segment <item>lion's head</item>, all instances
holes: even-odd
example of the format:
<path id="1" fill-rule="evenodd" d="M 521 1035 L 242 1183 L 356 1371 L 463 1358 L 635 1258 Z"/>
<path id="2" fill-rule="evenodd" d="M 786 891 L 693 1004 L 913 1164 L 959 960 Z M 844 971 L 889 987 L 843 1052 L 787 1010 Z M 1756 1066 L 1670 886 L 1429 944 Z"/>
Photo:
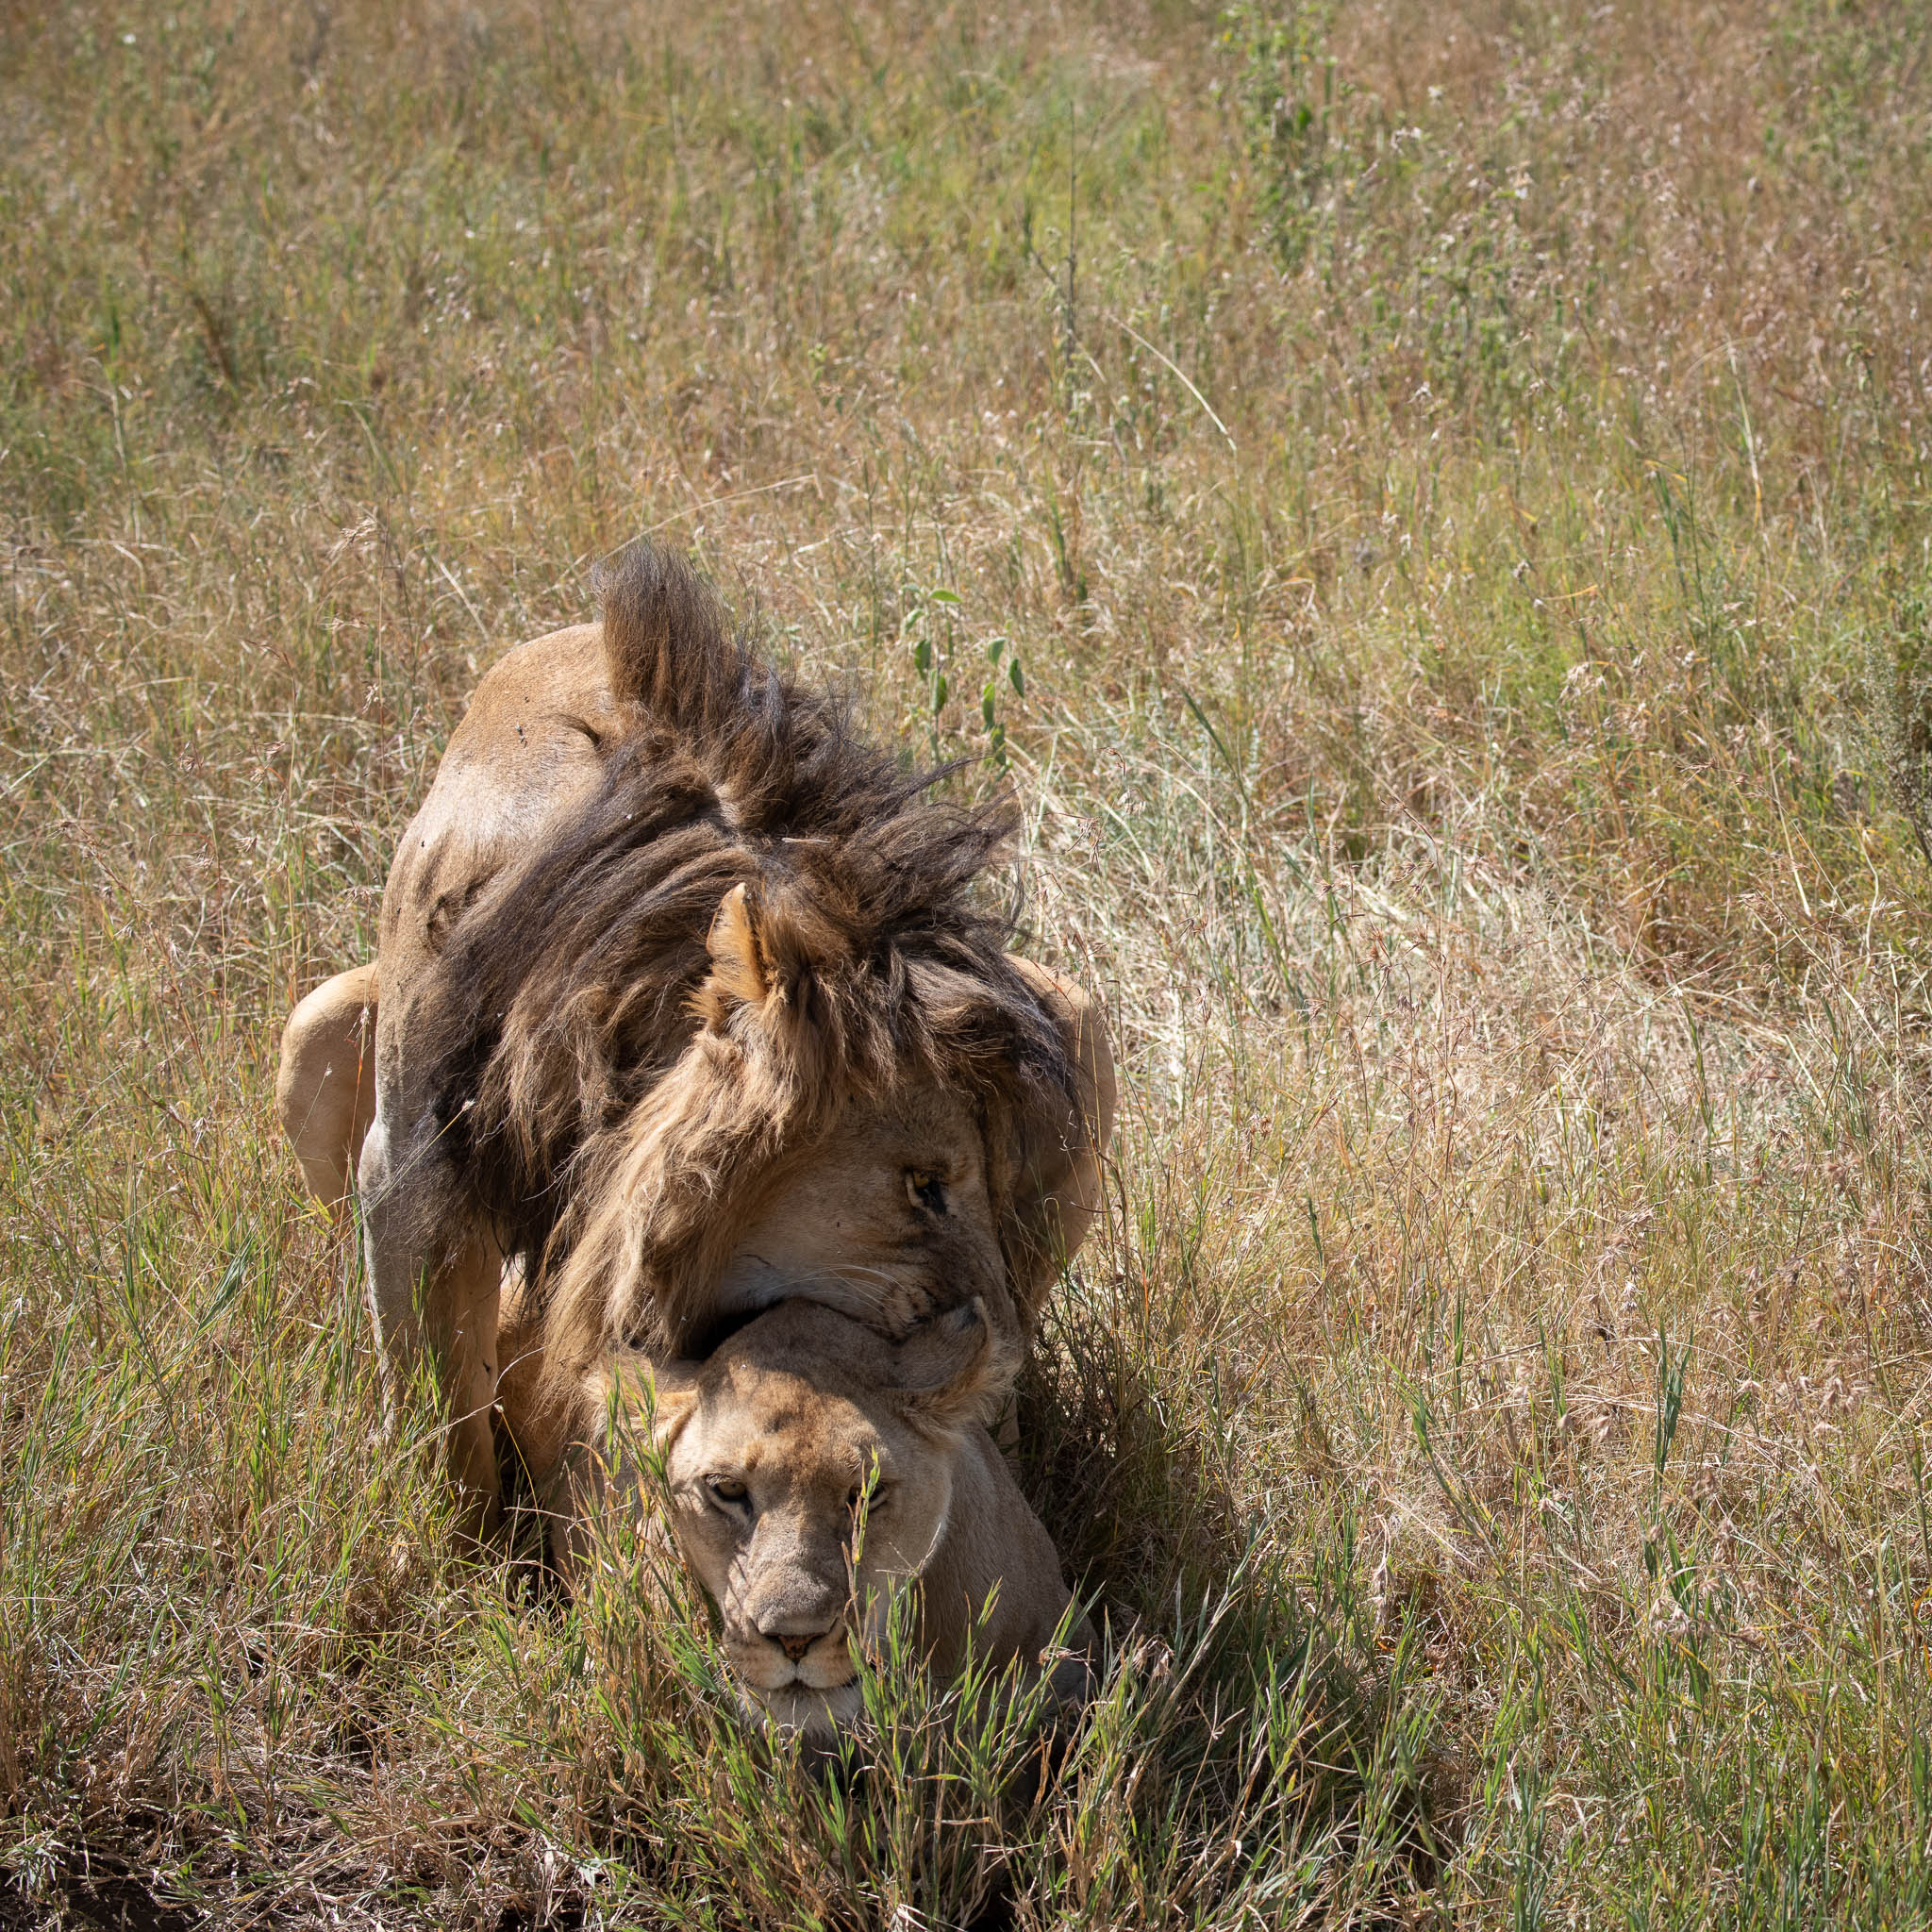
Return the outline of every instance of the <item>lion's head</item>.
<path id="1" fill-rule="evenodd" d="M 955 1668 L 973 1627 L 994 1655 L 1038 1666 L 1069 1601 L 1051 1544 L 974 1416 L 1011 1373 L 992 1328 L 975 1306 L 922 1324 L 895 1343 L 815 1303 L 790 1300 L 736 1331 L 706 1361 L 653 1366 L 641 1357 L 615 1358 L 594 1378 L 596 1397 L 608 1404 L 612 1393 L 640 1428 L 648 1427 L 662 1466 L 662 1495 L 678 1544 L 718 1608 L 725 1655 L 753 1716 L 820 1738 L 853 1723 L 862 1708 L 853 1652 L 877 1637 L 892 1592 L 916 1585 L 920 1641 L 937 1668 Z"/>
<path id="2" fill-rule="evenodd" d="M 1099 1208 L 1098 1158 L 1111 1114 L 1111 1072 L 1098 1018 L 1071 983 L 1008 952 L 1011 920 L 982 903 L 974 883 L 1011 833 L 1011 806 L 955 807 L 934 797 L 930 780 L 854 736 L 843 708 L 759 664 L 687 568 L 637 548 L 606 579 L 600 790 L 473 896 L 439 951 L 407 1032 L 441 1161 L 525 1269 L 541 1304 L 550 1388 L 562 1399 L 610 1348 L 641 1347 L 659 1358 L 700 1352 L 734 1319 L 791 1295 L 811 1296 L 890 1330 L 978 1299 L 1008 1343 L 1027 1333 L 1056 1271 Z"/>

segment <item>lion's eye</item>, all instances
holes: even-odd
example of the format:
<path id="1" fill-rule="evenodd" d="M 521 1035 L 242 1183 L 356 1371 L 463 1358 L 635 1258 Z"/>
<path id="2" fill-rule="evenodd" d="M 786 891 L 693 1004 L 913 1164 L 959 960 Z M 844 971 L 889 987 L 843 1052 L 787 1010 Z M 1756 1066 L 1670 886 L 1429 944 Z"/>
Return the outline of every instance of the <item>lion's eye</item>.
<path id="1" fill-rule="evenodd" d="M 848 1507 L 856 1513 L 863 1505 L 869 1516 L 876 1514 L 886 1506 L 888 1492 L 886 1484 L 875 1476 L 869 1485 L 854 1485 L 848 1495 Z"/>
<path id="2" fill-rule="evenodd" d="M 905 1176 L 908 1198 L 915 1207 L 936 1215 L 943 1215 L 946 1208 L 944 1187 L 941 1177 L 928 1170 L 908 1169 Z"/>
<path id="3" fill-rule="evenodd" d="M 737 1506 L 745 1502 L 748 1496 L 747 1486 L 741 1480 L 729 1477 L 711 1476 L 705 1478 L 707 1488 L 713 1498 L 726 1506 Z"/>

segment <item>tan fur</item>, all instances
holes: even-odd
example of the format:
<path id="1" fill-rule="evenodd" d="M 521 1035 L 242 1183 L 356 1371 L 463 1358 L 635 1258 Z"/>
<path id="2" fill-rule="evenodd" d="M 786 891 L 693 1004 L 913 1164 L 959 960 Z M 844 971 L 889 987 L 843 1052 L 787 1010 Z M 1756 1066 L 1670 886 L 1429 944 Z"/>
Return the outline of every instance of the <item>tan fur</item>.
<path id="1" fill-rule="evenodd" d="M 722 1324 L 801 1293 L 890 1329 L 979 1298 L 1010 1345 L 1024 1340 L 1048 1288 L 1101 1208 L 1099 1163 L 1114 1110 L 1111 1067 L 1097 1013 L 1073 984 L 1005 952 L 1005 928 L 971 898 L 973 875 L 998 852 L 1008 820 L 935 804 L 898 764 L 852 737 L 837 707 L 775 676 L 732 639 L 713 598 L 675 560 L 634 549 L 607 581 L 605 620 L 518 645 L 485 676 L 399 849 L 384 897 L 378 963 L 333 980 L 296 1009 L 284 1041 L 284 1120 L 312 1187 L 334 1199 L 358 1174 L 375 1314 L 387 1354 L 404 1359 L 426 1344 L 442 1363 L 458 1478 L 486 1517 L 496 1506 L 487 1409 L 504 1357 L 494 1331 L 501 1258 L 521 1270 L 519 1429 L 529 1441 L 565 1441 L 555 1415 L 608 1349 L 642 1345 L 660 1357 L 700 1349 Z M 366 1063 L 341 1050 L 356 1023 L 374 1032 L 375 1106 L 369 1117 Z"/>
<path id="2" fill-rule="evenodd" d="M 284 1030 L 275 1095 L 277 1111 L 313 1193 L 333 1207 L 350 1193 L 356 1160 L 375 1108 L 375 1024 L 377 1003 L 377 969 L 371 964 L 340 974 L 308 994 L 292 1011 Z"/>
<path id="3" fill-rule="evenodd" d="M 915 1639 L 931 1670 L 947 1676 L 961 1668 L 971 1645 L 996 1667 L 1017 1659 L 1028 1674 L 1045 1667 L 1063 1697 L 1083 1691 L 1092 1635 L 1084 1619 L 1075 1623 L 1068 1654 L 1051 1648 L 1070 1601 L 1052 1545 L 976 1417 L 1012 1370 L 977 1305 L 919 1325 L 897 1346 L 819 1305 L 792 1300 L 757 1318 L 700 1365 L 616 1357 L 589 1379 L 586 1395 L 598 1414 L 608 1414 L 613 1383 L 629 1440 L 650 1442 L 662 1461 L 662 1485 L 607 1443 L 603 1465 L 616 1465 L 591 1507 L 661 1510 L 720 1614 L 724 1651 L 753 1717 L 822 1738 L 854 1722 L 861 1710 L 852 1650 L 876 1641 L 893 1592 L 913 1589 Z M 744 1491 L 741 1502 L 722 1496 L 719 1485 Z"/>

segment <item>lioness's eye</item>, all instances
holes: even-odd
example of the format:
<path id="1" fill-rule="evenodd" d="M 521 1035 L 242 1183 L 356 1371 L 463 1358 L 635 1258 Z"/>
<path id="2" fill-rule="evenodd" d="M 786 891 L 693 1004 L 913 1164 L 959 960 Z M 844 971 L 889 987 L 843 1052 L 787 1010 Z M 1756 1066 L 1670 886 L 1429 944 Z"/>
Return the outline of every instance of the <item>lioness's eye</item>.
<path id="1" fill-rule="evenodd" d="M 913 1205 L 936 1215 L 942 1215 L 945 1211 L 945 1195 L 942 1182 L 937 1174 L 925 1170 L 908 1169 L 905 1175 L 908 1198 Z"/>
<path id="2" fill-rule="evenodd" d="M 720 1502 L 729 1505 L 741 1504 L 746 1500 L 748 1493 L 746 1485 L 739 1479 L 727 1477 L 706 1477 L 706 1484 L 711 1495 Z"/>

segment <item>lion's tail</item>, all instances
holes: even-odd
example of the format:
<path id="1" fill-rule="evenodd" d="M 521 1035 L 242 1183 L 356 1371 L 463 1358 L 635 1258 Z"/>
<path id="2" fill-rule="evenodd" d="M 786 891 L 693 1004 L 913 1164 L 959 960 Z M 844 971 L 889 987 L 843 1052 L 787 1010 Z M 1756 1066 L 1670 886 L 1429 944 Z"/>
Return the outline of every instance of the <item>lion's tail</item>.
<path id="1" fill-rule="evenodd" d="M 735 637 L 721 601 L 688 561 L 640 538 L 598 571 L 597 585 L 602 610 L 606 656 L 613 695 L 619 702 L 639 705 L 676 732 L 702 742 L 742 724 L 747 710 L 760 708 L 762 677 L 749 652 Z"/>

